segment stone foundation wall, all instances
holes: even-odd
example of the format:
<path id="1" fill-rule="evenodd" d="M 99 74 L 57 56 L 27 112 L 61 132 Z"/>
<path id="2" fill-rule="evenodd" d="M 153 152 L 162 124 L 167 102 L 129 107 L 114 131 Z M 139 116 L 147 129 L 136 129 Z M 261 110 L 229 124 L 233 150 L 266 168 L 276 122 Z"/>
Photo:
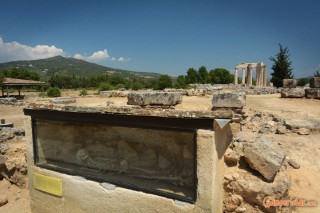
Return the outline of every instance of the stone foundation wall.
<path id="1" fill-rule="evenodd" d="M 231 139 L 230 128 L 229 124 L 223 128 L 215 127 L 215 131 L 207 130 L 198 130 L 196 138 L 197 148 L 197 176 L 198 180 L 197 193 L 197 198 L 195 204 L 191 204 L 155 195 L 120 187 L 107 183 L 101 183 L 89 180 L 82 177 L 69 175 L 45 169 L 40 168 L 34 165 L 31 119 L 28 116 L 25 122 L 26 130 L 27 152 L 29 187 L 32 212 L 106 212 L 110 213 L 135 212 L 218 212 L 222 212 L 223 192 L 223 155 Z M 62 179 L 62 197 L 51 195 L 35 189 L 34 182 L 34 173 Z"/>

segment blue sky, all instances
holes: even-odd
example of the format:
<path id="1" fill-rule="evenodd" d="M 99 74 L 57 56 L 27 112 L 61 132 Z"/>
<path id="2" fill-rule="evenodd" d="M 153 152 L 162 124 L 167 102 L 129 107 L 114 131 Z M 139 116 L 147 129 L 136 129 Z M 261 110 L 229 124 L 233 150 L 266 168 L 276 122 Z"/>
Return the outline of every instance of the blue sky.
<path id="1" fill-rule="evenodd" d="M 75 57 L 107 66 L 132 70 L 158 72 L 176 76 L 185 73 L 189 67 L 198 68 L 203 65 L 209 70 L 218 67 L 222 67 L 233 71 L 234 67 L 241 62 L 255 62 L 264 61 L 270 74 L 272 64 L 269 58 L 277 53 L 279 49 L 278 43 L 288 47 L 295 77 L 309 76 L 314 74 L 316 69 L 320 69 L 320 0 L 271 0 L 265 1 L 253 0 L 195 1 L 161 0 L 108 1 L 34 0 L 8 0 L 0 2 L 0 63 L 15 60 L 24 60 L 43 58 L 61 54 L 67 57 Z"/>

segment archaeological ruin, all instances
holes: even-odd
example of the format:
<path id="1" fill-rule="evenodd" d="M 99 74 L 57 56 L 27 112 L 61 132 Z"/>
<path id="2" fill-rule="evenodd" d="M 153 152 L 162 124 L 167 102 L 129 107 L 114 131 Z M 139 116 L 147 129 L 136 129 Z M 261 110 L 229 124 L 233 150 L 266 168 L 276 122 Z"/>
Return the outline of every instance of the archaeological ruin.
<path id="1" fill-rule="evenodd" d="M 242 71 L 242 75 L 241 84 L 245 84 L 250 87 L 251 86 L 253 85 L 253 69 L 257 70 L 256 71 L 256 86 L 259 87 L 266 87 L 267 85 L 267 71 L 266 66 L 263 62 L 253 63 L 243 63 L 244 62 L 241 63 L 235 67 L 234 74 L 234 84 L 237 85 L 238 83 L 238 70 L 241 69 Z"/>
<path id="2" fill-rule="evenodd" d="M 75 104 L 32 103 L 23 110 L 27 117 L 26 128 L 29 187 L 32 212 L 47 212 L 54 209 L 58 212 L 69 212 L 73 211 L 90 212 L 142 212 L 210 212 L 222 212 L 223 190 L 223 155 L 232 139 L 229 123 L 233 115 L 232 111 L 187 111 L 164 107 L 168 105 L 174 105 L 181 102 L 181 94 L 161 92 L 149 94 L 136 92 L 128 95 L 128 105 L 124 106 L 89 107 Z M 232 107 L 233 102 L 222 103 L 225 98 L 220 96 L 213 100 L 213 104 L 217 103 L 223 107 Z M 243 107 L 245 97 L 241 96 L 234 108 Z M 154 101 L 148 102 L 150 96 Z"/>

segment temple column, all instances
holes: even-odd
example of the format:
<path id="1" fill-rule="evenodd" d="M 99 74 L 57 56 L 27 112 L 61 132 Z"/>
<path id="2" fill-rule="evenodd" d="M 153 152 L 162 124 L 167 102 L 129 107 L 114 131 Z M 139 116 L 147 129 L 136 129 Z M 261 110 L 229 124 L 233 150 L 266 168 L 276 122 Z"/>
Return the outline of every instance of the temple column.
<path id="1" fill-rule="evenodd" d="M 245 77 L 246 75 L 245 68 L 242 68 L 242 82 L 240 83 L 245 84 Z"/>
<path id="2" fill-rule="evenodd" d="M 238 83 L 238 68 L 235 68 L 234 75 L 234 84 L 237 85 Z"/>
<path id="3" fill-rule="evenodd" d="M 249 87 L 252 86 L 252 66 L 250 63 L 247 67 L 247 84 Z"/>
<path id="4" fill-rule="evenodd" d="M 263 86 L 266 87 L 267 85 L 267 74 L 266 65 L 264 65 L 263 68 Z"/>
<path id="5" fill-rule="evenodd" d="M 260 68 L 257 64 L 256 71 L 256 86 L 259 87 L 260 87 Z"/>

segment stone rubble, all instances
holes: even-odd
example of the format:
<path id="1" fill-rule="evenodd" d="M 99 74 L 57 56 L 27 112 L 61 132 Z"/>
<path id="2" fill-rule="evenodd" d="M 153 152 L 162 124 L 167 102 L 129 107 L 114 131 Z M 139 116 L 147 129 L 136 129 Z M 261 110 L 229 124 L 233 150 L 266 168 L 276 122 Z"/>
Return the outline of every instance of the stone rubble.
<path id="1" fill-rule="evenodd" d="M 100 91 L 100 97 L 107 97 L 105 98 L 114 97 L 127 97 L 129 93 L 129 91 L 125 90 L 112 90 L 108 91 Z"/>
<path id="2" fill-rule="evenodd" d="M 58 98 L 53 98 L 51 101 L 52 103 L 57 104 L 65 104 L 74 103 L 76 102 L 76 98 L 72 97 L 56 97 Z"/>

